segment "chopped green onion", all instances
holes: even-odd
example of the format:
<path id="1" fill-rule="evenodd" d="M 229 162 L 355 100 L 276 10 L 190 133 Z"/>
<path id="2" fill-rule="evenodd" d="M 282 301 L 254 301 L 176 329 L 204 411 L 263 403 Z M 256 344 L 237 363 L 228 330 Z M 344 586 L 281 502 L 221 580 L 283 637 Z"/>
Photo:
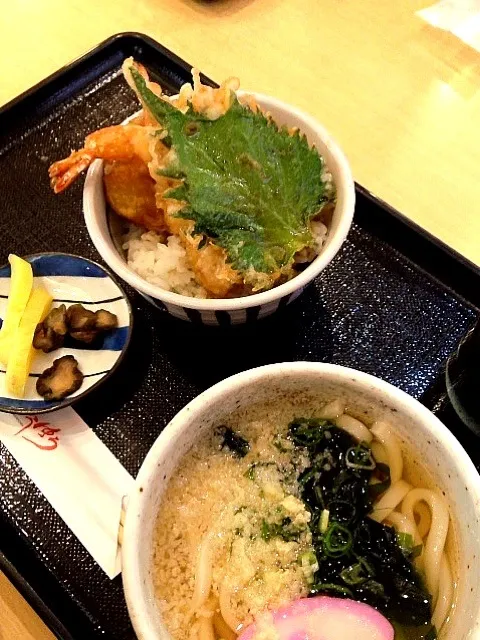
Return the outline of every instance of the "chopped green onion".
<path id="1" fill-rule="evenodd" d="M 375 470 L 376 464 L 370 450 L 361 445 L 349 448 L 347 451 L 345 456 L 346 466 L 353 469 L 360 470 Z"/>
<path id="2" fill-rule="evenodd" d="M 377 581 L 373 580 L 374 579 L 370 579 L 362 584 L 362 588 L 363 592 L 368 591 L 376 597 L 380 597 L 381 598 L 385 596 L 385 589 L 383 585 Z"/>
<path id="3" fill-rule="evenodd" d="M 410 534 L 403 532 L 398 532 L 397 535 L 397 541 L 403 552 L 411 561 L 421 555 L 423 548 L 423 544 L 415 545 L 414 547 L 414 542 L 413 538 Z"/>
<path id="4" fill-rule="evenodd" d="M 273 445 L 282 453 L 286 453 L 290 451 L 291 451 L 291 447 L 292 445 L 288 441 L 283 439 L 280 435 L 277 435 L 273 441 Z M 288 445 L 290 446 L 285 446 Z"/>
<path id="5" fill-rule="evenodd" d="M 359 562 L 344 569 L 340 572 L 340 576 L 346 584 L 351 586 L 360 585 L 368 579 L 368 576 L 364 575 L 363 567 Z"/>
<path id="6" fill-rule="evenodd" d="M 363 584 L 365 582 L 375 575 L 374 567 L 363 557 L 358 557 L 358 562 L 344 569 L 340 572 L 340 576 L 347 585 L 352 586 Z"/>
<path id="7" fill-rule="evenodd" d="M 351 532 L 345 527 L 336 522 L 332 522 L 329 526 L 323 538 L 323 546 L 326 555 L 336 558 L 340 557 L 348 553 L 351 549 L 353 544 L 353 540 Z"/>
<path id="8" fill-rule="evenodd" d="M 273 532 L 273 528 L 269 523 L 264 520 L 262 520 L 261 529 L 261 538 L 266 541 L 269 541 L 272 536 L 276 534 Z"/>
<path id="9" fill-rule="evenodd" d="M 324 437 L 324 426 L 328 424 L 326 420 L 311 418 L 297 418 L 289 424 L 288 437 L 298 446 L 311 446 L 320 442 Z"/>
<path id="10" fill-rule="evenodd" d="M 317 559 L 315 553 L 312 551 L 308 551 L 303 553 L 299 556 L 299 563 L 303 566 L 307 566 L 317 564 Z"/>
<path id="11" fill-rule="evenodd" d="M 315 469 L 311 468 L 299 475 L 299 480 L 300 484 L 304 485 L 311 479 L 315 476 Z"/>
<path id="12" fill-rule="evenodd" d="M 386 491 L 391 485 L 390 472 L 388 465 L 381 463 L 377 463 L 376 466 L 374 477 L 378 478 L 379 476 L 380 481 L 369 485 L 369 492 L 370 496 L 373 501 L 380 495 Z"/>
<path id="13" fill-rule="evenodd" d="M 248 469 L 247 470 L 244 474 L 244 478 L 245 477 L 253 481 L 256 477 L 256 471 L 257 467 L 277 466 L 275 462 L 263 462 L 259 461 L 261 462 L 255 462 L 249 465 Z"/>
<path id="14" fill-rule="evenodd" d="M 255 466 L 254 464 L 250 464 L 246 472 L 244 473 L 244 477 L 245 477 L 253 481 L 255 478 Z"/>
<path id="15" fill-rule="evenodd" d="M 293 526 L 291 518 L 286 517 L 279 523 L 270 523 L 265 520 L 262 520 L 260 534 L 262 539 L 267 542 L 273 538 L 278 537 L 287 542 L 298 540 L 302 532 L 300 528 Z"/>
<path id="16" fill-rule="evenodd" d="M 366 558 L 359 556 L 357 556 L 358 561 L 362 566 L 368 575 L 371 577 L 375 575 L 375 570 L 373 566 Z"/>
<path id="17" fill-rule="evenodd" d="M 298 559 L 298 562 L 302 568 L 309 584 L 313 584 L 314 580 L 314 576 L 315 572 L 319 570 L 319 565 L 315 553 L 312 551 L 308 551 L 301 554 Z"/>
<path id="18" fill-rule="evenodd" d="M 410 551 L 413 547 L 413 539 L 412 535 L 404 532 L 398 532 L 396 535 L 399 546 L 403 548 L 402 549 Z"/>
<path id="19" fill-rule="evenodd" d="M 315 484 L 314 489 L 314 494 L 316 499 L 320 506 L 324 507 L 324 501 L 322 491 L 320 486 Z"/>
<path id="20" fill-rule="evenodd" d="M 414 560 L 415 559 L 421 555 L 423 550 L 423 544 L 420 544 L 413 547 L 411 552 L 410 555 L 410 560 Z"/>
<path id="21" fill-rule="evenodd" d="M 346 597 L 353 598 L 354 596 L 352 591 L 346 587 L 331 583 L 321 583 L 314 585 L 312 591 L 315 593 L 320 593 L 325 592 L 337 594 L 337 595 Z"/>
<path id="22" fill-rule="evenodd" d="M 330 513 L 328 509 L 324 509 L 321 514 L 319 524 L 319 529 L 320 533 L 324 534 L 327 530 L 329 522 L 329 517 Z"/>

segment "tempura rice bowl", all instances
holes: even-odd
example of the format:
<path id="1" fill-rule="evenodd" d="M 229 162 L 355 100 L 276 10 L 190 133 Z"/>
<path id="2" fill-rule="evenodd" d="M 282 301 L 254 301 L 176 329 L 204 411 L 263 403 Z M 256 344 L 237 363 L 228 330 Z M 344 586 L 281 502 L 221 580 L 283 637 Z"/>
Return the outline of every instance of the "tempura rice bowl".
<path id="1" fill-rule="evenodd" d="M 155 600 L 153 572 L 153 550 L 154 530 L 161 500 L 169 480 L 183 456 L 202 434 L 225 421 L 232 412 L 268 403 L 291 410 L 292 404 L 302 413 L 302 407 L 314 407 L 335 397 L 345 400 L 349 412 L 366 421 L 388 420 L 407 454 L 407 473 L 418 475 L 444 493 L 449 506 L 453 530 L 450 544 L 453 551 L 453 576 L 461 578 L 456 590 L 455 605 L 450 620 L 442 630 L 439 640 L 472 640 L 480 635 L 480 585 L 478 579 L 480 568 L 480 479 L 469 457 L 455 438 L 437 418 L 418 402 L 400 390 L 368 374 L 331 364 L 298 362 L 270 365 L 244 372 L 223 381 L 201 394 L 178 413 L 161 434 L 147 456 L 141 468 L 128 504 L 122 552 L 124 590 L 134 629 L 141 640 L 170 639 Z"/>
<path id="2" fill-rule="evenodd" d="M 331 261 L 338 252 L 346 237 L 352 223 L 355 199 L 354 183 L 348 163 L 342 151 L 324 127 L 311 117 L 292 106 L 273 98 L 252 92 L 258 104 L 266 111 L 270 112 L 277 124 L 298 128 L 325 159 L 327 170 L 331 173 L 336 191 L 336 205 L 321 252 L 308 266 L 291 280 L 269 290 L 239 298 L 224 299 L 198 298 L 193 295 L 183 295 L 169 291 L 154 283 L 154 278 L 148 281 L 128 265 L 122 247 L 124 241 L 109 222 L 103 187 L 103 161 L 97 160 L 91 165 L 86 178 L 83 197 L 84 214 L 87 228 L 93 242 L 101 256 L 114 272 L 153 303 L 179 318 L 214 325 L 243 323 L 269 315 L 297 298 L 303 290 Z M 143 264 L 137 271 L 142 272 Z"/>

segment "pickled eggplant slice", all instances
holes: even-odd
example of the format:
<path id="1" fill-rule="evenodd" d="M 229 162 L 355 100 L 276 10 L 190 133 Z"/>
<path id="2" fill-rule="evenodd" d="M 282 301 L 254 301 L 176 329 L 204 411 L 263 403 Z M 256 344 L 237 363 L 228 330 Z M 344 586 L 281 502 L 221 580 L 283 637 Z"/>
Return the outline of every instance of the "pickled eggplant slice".
<path id="1" fill-rule="evenodd" d="M 52 367 L 47 368 L 39 377 L 36 384 L 36 391 L 46 400 L 60 400 L 68 396 L 76 391 L 81 387 L 84 378 L 83 374 L 78 367 L 78 361 L 71 355 L 67 355 L 53 361 Z"/>
<path id="2" fill-rule="evenodd" d="M 43 323 L 47 329 L 50 329 L 58 335 L 65 336 L 68 330 L 67 323 L 67 310 L 65 304 L 63 304 L 58 307 L 52 309 L 44 320 Z"/>
<path id="3" fill-rule="evenodd" d="M 80 304 L 74 304 L 67 309 L 67 322 L 70 334 L 77 331 L 85 331 L 94 330 L 96 327 L 96 318 L 95 313 L 85 308 Z"/>
<path id="4" fill-rule="evenodd" d="M 95 312 L 96 320 L 96 329 L 102 331 L 108 331 L 113 329 L 118 326 L 118 320 L 116 315 L 104 309 L 101 309 Z"/>
<path id="5" fill-rule="evenodd" d="M 43 322 L 38 324 L 35 330 L 32 346 L 36 349 L 41 350 L 46 353 L 48 353 L 62 347 L 64 343 L 64 336 L 55 332 L 54 330 L 48 327 Z"/>

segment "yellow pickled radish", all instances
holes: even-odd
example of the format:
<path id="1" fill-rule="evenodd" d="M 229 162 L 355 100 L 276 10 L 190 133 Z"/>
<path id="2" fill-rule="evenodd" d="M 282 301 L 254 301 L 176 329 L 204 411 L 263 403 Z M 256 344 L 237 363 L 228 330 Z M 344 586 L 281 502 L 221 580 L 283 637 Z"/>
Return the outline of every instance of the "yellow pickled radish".
<path id="1" fill-rule="evenodd" d="M 7 366 L 11 348 L 12 339 L 14 334 L 17 330 L 26 307 L 33 287 L 33 274 L 31 264 L 17 256 L 11 253 L 8 258 L 11 268 L 11 283 L 5 317 L 0 332 L 0 362 Z"/>
<path id="2" fill-rule="evenodd" d="M 25 309 L 17 329 L 12 338 L 5 379 L 7 393 L 20 398 L 24 396 L 25 387 L 28 377 L 33 356 L 35 351 L 32 346 L 33 338 L 37 324 L 41 322 L 48 313 L 52 302 L 52 297 L 45 289 L 39 288 L 32 291 Z"/>

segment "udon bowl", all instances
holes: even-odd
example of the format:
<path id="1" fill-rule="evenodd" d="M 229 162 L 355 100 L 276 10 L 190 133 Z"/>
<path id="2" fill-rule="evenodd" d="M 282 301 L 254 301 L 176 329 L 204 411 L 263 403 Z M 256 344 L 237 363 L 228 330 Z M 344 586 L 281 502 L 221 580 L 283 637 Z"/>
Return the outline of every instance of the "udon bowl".
<path id="1" fill-rule="evenodd" d="M 448 622 L 443 627 L 438 640 L 472 640 L 480 637 L 480 488 L 480 478 L 468 455 L 448 429 L 420 403 L 399 389 L 370 375 L 340 366 L 322 363 L 298 362 L 270 365 L 240 373 L 221 382 L 199 395 L 177 414 L 160 435 L 148 454 L 139 472 L 127 509 L 122 549 L 124 590 L 130 616 L 137 636 L 142 640 L 170 640 L 169 635 L 156 604 L 153 582 L 153 535 L 160 503 L 169 479 L 183 456 L 206 430 L 223 423 L 231 412 L 260 403 L 295 403 L 296 407 L 339 397 L 346 402 L 349 412 L 365 420 L 388 420 L 406 451 L 414 452 L 408 473 L 423 474 L 422 483 L 427 479 L 444 493 L 449 506 L 453 529 L 450 541 L 453 552 L 453 572 L 457 580 L 455 604 Z"/>
<path id="2" fill-rule="evenodd" d="M 244 297 L 228 299 L 200 299 L 171 292 L 148 282 L 128 266 L 112 226 L 109 222 L 103 187 L 103 161 L 97 160 L 92 164 L 87 174 L 83 196 L 84 217 L 89 234 L 98 252 L 113 271 L 155 305 L 164 308 L 173 315 L 184 320 L 212 325 L 237 324 L 248 322 L 269 315 L 297 298 L 303 290 L 331 261 L 338 252 L 348 233 L 353 217 L 355 198 L 354 184 L 349 165 L 343 152 L 324 127 L 313 118 L 292 106 L 274 98 L 252 93 L 260 107 L 271 113 L 277 124 L 299 128 L 306 136 L 310 144 L 316 147 L 325 160 L 336 187 L 337 201 L 322 250 L 306 269 L 289 281 L 270 290 Z"/>

